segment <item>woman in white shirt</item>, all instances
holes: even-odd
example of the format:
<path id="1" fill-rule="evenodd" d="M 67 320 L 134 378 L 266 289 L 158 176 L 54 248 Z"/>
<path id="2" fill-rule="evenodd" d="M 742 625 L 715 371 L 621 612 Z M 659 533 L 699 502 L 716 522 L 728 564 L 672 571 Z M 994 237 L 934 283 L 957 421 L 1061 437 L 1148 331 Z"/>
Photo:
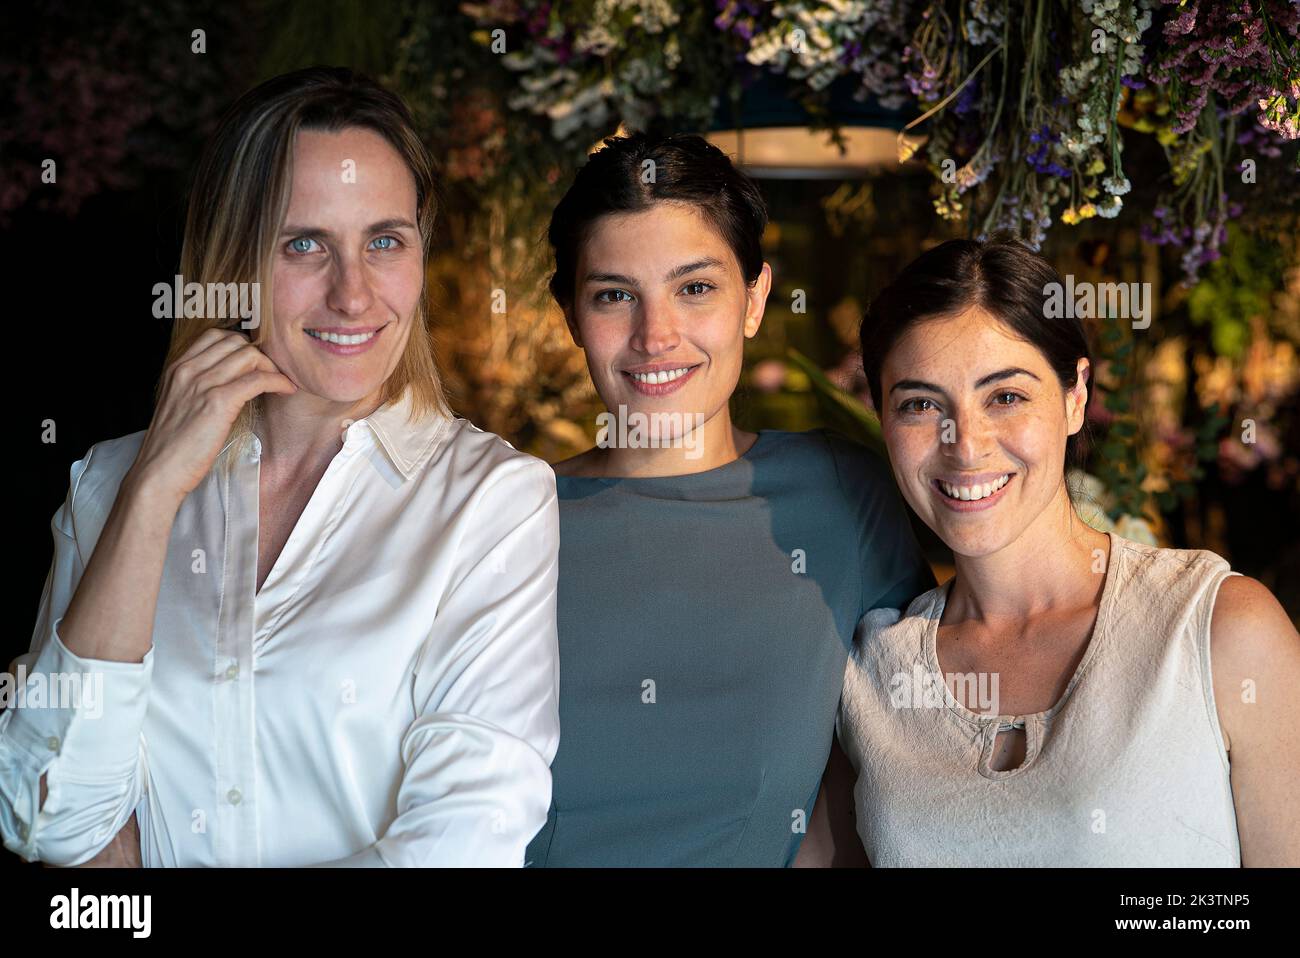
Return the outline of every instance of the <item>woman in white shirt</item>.
<path id="1" fill-rule="evenodd" d="M 10 708 L 0 716 L 0 836 L 22 858 L 72 866 L 93 859 L 136 814 L 145 866 L 522 865 L 525 846 L 545 820 L 551 789 L 549 766 L 558 745 L 556 598 L 558 519 L 554 475 L 547 465 L 449 413 L 438 380 L 423 300 L 424 265 L 435 212 L 432 165 L 399 98 L 347 70 L 316 68 L 272 79 L 236 102 L 209 144 L 193 187 L 182 256 L 183 280 L 209 284 L 258 282 L 269 311 L 241 322 L 213 316 L 211 295 L 179 319 L 149 430 L 97 445 L 72 468 L 69 496 L 52 521 L 56 550 L 30 652 L 17 663 L 26 692 L 58 675 L 79 674 L 97 695 Z"/>

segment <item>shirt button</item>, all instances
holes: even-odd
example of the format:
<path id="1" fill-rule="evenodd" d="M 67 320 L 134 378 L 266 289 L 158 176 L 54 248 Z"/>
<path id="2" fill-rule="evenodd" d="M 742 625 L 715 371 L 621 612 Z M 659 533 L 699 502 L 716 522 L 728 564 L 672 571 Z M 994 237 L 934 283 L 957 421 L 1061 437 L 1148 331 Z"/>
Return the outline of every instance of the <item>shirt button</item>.
<path id="1" fill-rule="evenodd" d="M 50 736 L 47 740 L 47 747 L 52 751 L 57 751 L 61 743 L 59 737 L 55 736 Z"/>
<path id="2" fill-rule="evenodd" d="M 226 679 L 231 680 L 235 679 L 238 676 L 239 668 L 237 663 L 231 663 L 225 672 Z"/>
<path id="3" fill-rule="evenodd" d="M 238 788 L 233 788 L 228 791 L 227 796 L 228 801 L 233 805 L 238 805 L 242 798 L 242 794 Z"/>

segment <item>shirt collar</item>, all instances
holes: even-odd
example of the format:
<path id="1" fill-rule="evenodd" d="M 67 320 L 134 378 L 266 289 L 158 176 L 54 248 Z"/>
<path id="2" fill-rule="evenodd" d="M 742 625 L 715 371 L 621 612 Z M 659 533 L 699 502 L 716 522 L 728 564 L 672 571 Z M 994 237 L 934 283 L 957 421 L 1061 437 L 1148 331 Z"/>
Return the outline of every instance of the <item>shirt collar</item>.
<path id="1" fill-rule="evenodd" d="M 412 390 L 408 385 L 400 398 L 384 404 L 366 418 L 353 425 L 350 430 L 364 423 L 368 425 L 394 466 L 405 479 L 411 479 L 428 460 L 450 420 L 445 415 L 435 412 L 411 419 L 412 405 Z"/>
<path id="2" fill-rule="evenodd" d="M 362 423 L 369 427 L 392 464 L 407 481 L 416 474 L 428 460 L 450 420 L 446 415 L 436 412 L 410 420 L 413 405 L 409 385 L 400 398 L 384 404 L 367 417 L 349 426 L 344 443 L 361 431 Z M 251 447 L 253 456 L 260 455 L 260 442 L 252 432 L 234 438 L 227 442 L 219 454 L 218 459 L 234 448 L 232 456 Z"/>

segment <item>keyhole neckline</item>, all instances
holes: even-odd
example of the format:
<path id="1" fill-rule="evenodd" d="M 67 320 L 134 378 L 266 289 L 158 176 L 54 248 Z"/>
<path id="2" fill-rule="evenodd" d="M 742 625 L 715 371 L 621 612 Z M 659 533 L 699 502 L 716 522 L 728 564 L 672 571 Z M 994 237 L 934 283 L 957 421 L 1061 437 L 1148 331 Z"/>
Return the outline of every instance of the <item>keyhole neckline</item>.
<path id="1" fill-rule="evenodd" d="M 1114 532 L 1108 532 L 1109 545 L 1104 582 L 1096 617 L 1085 652 L 1059 699 L 1050 708 L 1038 712 L 1015 715 L 1004 713 L 995 715 L 974 712 L 960 703 L 952 693 L 938 659 L 937 648 L 938 628 L 954 579 L 950 579 L 936 591 L 929 610 L 923 640 L 923 652 L 928 670 L 939 677 L 943 698 L 948 711 L 964 722 L 978 727 L 995 726 L 989 743 L 996 738 L 998 726 L 1023 720 L 1027 738 L 1026 761 L 1015 769 L 996 774 L 1007 774 L 1027 767 L 1033 757 L 1031 727 L 1040 728 L 1061 710 L 1089 669 L 1107 639 L 1111 609 L 1118 576 L 1116 566 L 1123 555 Z"/>

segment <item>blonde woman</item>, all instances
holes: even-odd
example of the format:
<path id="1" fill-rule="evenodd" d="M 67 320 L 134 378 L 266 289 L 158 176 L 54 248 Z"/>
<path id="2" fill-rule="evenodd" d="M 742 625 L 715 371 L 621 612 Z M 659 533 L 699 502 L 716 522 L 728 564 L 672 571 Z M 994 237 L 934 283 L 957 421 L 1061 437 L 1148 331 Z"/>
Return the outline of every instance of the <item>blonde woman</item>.
<path id="1" fill-rule="evenodd" d="M 432 165 L 399 98 L 347 70 L 316 68 L 269 80 L 236 102 L 209 145 L 194 182 L 181 261 L 186 283 L 259 283 L 261 314 L 254 322 L 189 316 L 178 321 L 149 430 L 95 446 L 72 469 L 69 497 L 53 519 L 55 554 L 25 670 L 33 677 L 77 673 L 102 686 L 101 701 L 9 710 L 0 717 L 0 831 L 6 846 L 26 859 L 71 866 L 96 858 L 135 815 L 144 866 L 522 865 L 525 846 L 545 820 L 558 741 L 556 595 L 558 520 L 554 478 L 549 466 L 449 413 L 440 385 L 423 304 L 424 265 L 435 214 Z"/>

